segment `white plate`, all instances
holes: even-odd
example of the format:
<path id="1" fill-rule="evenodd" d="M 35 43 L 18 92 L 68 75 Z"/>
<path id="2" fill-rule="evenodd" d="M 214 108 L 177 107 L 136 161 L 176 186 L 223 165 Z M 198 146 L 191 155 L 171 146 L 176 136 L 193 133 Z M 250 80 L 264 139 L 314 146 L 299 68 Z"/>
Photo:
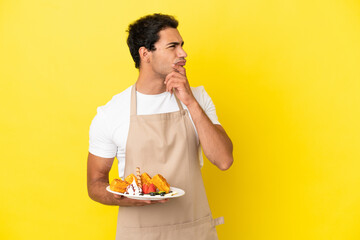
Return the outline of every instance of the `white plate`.
<path id="1" fill-rule="evenodd" d="M 172 193 L 165 194 L 164 196 L 159 195 L 151 196 L 149 194 L 139 195 L 131 195 L 123 193 L 121 193 L 110 190 L 110 186 L 109 186 L 105 188 L 107 189 L 106 190 L 112 193 L 119 195 L 124 196 L 128 198 L 140 200 L 160 200 L 174 198 L 180 197 L 184 195 L 185 193 L 185 191 L 179 188 L 171 187 L 170 186 L 170 191 L 172 191 Z"/>

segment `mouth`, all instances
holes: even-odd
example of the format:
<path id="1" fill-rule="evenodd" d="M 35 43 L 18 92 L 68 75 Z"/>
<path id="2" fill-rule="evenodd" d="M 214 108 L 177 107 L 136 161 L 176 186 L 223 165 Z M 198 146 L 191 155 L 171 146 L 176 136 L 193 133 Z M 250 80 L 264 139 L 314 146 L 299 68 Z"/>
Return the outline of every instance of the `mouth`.
<path id="1" fill-rule="evenodd" d="M 184 66 L 186 64 L 186 60 L 184 59 L 180 60 L 179 60 L 175 62 L 175 65 Z"/>

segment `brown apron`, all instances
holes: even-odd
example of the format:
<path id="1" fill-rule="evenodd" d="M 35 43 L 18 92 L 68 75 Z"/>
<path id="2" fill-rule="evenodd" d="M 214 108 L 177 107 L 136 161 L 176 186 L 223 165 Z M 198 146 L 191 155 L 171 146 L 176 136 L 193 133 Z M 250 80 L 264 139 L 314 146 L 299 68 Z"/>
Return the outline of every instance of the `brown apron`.
<path id="1" fill-rule="evenodd" d="M 185 195 L 179 198 L 171 199 L 165 203 L 159 203 L 145 206 L 125 207 L 119 207 L 116 239 L 127 240 L 177 240 L 181 239 L 212 240 L 218 239 L 215 226 L 224 222 L 223 218 L 213 219 L 211 213 L 204 188 L 198 155 L 198 143 L 195 130 L 189 117 L 188 111 L 184 110 L 177 97 L 176 100 L 180 110 L 176 112 L 165 113 L 150 115 L 137 115 L 136 92 L 136 85 L 133 85 L 131 94 L 130 123 L 126 147 L 125 177 L 134 172 L 136 167 L 140 167 L 141 172 L 147 172 L 151 177 L 159 173 L 165 177 L 171 186 L 180 188 L 185 191 Z"/>

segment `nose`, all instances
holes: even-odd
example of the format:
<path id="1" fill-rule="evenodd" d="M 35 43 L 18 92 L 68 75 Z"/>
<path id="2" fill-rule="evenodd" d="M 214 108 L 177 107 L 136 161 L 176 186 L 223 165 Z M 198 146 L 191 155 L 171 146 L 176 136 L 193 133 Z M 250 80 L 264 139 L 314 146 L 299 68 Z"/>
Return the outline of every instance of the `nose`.
<path id="1" fill-rule="evenodd" d="M 178 52 L 178 57 L 181 58 L 186 58 L 187 57 L 187 53 L 185 51 L 182 47 L 181 45 Z"/>

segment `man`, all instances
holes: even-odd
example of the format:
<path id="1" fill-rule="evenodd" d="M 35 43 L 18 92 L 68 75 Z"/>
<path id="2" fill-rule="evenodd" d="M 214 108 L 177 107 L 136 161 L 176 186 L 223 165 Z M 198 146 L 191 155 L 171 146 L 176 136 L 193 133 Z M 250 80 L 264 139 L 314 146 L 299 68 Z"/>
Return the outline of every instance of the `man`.
<path id="1" fill-rule="evenodd" d="M 178 23 L 171 15 L 153 14 L 142 18 L 130 25 L 128 30 L 129 34 L 127 42 L 136 67 L 139 68 L 139 76 L 135 85 L 118 94 L 104 106 L 99 108 L 90 128 L 90 143 L 88 161 L 88 192 L 91 199 L 104 204 L 119 206 L 116 239 L 198 239 L 217 239 L 215 227 L 221 221 L 212 218 L 201 176 L 202 159 L 200 150 L 200 143 L 207 158 L 221 170 L 226 170 L 231 166 L 233 161 L 231 141 L 217 120 L 215 108 L 210 98 L 202 87 L 190 88 L 185 69 L 187 55 L 183 48 L 184 42 L 177 29 Z M 108 174 L 116 155 L 118 159 L 119 176 L 123 178 L 134 172 L 136 167 L 152 176 L 158 173 L 164 176 L 171 185 L 185 190 L 185 195 L 178 198 L 159 201 L 150 201 L 134 200 L 107 192 L 105 189 L 109 184 Z"/>

